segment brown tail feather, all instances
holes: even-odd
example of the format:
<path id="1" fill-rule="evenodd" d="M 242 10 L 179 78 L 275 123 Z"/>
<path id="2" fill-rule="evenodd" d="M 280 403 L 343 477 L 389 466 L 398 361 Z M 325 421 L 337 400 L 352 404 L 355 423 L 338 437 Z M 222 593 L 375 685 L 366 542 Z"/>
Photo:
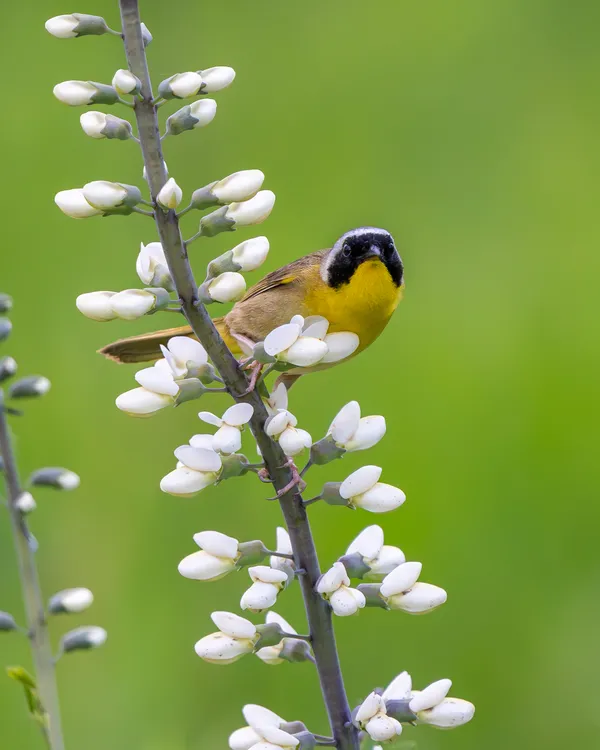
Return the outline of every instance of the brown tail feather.
<path id="1" fill-rule="evenodd" d="M 109 359 L 119 363 L 135 363 L 156 361 L 161 358 L 160 344 L 166 345 L 169 339 L 175 336 L 193 336 L 190 326 L 183 326 L 119 340 L 102 348 L 98 351 Z"/>

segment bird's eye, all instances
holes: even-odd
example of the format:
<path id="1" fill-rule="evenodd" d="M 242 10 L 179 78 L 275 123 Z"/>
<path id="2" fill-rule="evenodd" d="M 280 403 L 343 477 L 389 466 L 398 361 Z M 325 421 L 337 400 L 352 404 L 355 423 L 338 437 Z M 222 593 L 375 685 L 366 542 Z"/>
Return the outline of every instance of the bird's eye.
<path id="1" fill-rule="evenodd" d="M 344 257 L 350 257 L 352 253 L 351 247 L 347 244 L 345 244 L 342 249 L 342 253 Z"/>

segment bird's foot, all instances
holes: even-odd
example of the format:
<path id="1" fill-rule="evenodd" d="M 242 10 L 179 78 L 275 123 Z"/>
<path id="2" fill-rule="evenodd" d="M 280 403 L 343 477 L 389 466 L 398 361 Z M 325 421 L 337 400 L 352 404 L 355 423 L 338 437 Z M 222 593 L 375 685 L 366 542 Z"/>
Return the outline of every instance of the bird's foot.
<path id="1" fill-rule="evenodd" d="M 290 456 L 282 468 L 290 468 L 292 475 L 291 481 L 283 488 L 277 491 L 277 496 L 280 498 L 297 486 L 300 493 L 307 487 L 306 483 L 302 478 L 292 458 Z"/>
<path id="2" fill-rule="evenodd" d="M 250 378 L 248 388 L 239 396 L 245 396 L 254 391 L 256 387 L 263 369 L 263 364 L 257 361 L 253 361 L 242 365 L 242 368 L 250 373 Z"/>

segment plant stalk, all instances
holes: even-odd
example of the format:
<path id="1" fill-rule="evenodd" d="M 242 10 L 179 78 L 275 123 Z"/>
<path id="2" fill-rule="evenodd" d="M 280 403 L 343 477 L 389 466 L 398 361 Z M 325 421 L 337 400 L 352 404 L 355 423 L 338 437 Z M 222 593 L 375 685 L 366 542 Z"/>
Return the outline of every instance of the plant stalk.
<path id="1" fill-rule="evenodd" d="M 22 491 L 4 403 L 4 393 L 0 388 L 0 450 L 5 466 L 5 479 L 8 495 L 8 510 L 17 554 L 19 574 L 26 612 L 27 626 L 33 658 L 38 694 L 46 715 L 47 725 L 41 727 L 50 750 L 64 750 L 64 741 L 62 731 L 58 691 L 53 656 L 46 618 L 46 614 L 34 553 L 31 542 L 32 538 L 25 519 L 15 505 Z"/>
<path id="2" fill-rule="evenodd" d="M 205 348 L 235 400 L 251 404 L 254 410 L 250 426 L 259 447 L 274 488 L 281 491 L 293 478 L 283 450 L 265 434 L 264 427 L 268 414 L 257 390 L 243 396 L 249 385 L 246 377 L 215 327 L 204 305 L 199 301 L 197 285 L 193 275 L 175 211 L 164 211 L 156 209 L 155 219 L 159 235 L 181 303 L 183 312 L 194 332 Z M 321 572 L 309 523 L 300 492 L 295 487 L 279 499 L 292 544 L 296 566 L 307 571 L 299 580 L 302 591 L 316 664 L 333 735 L 339 750 L 359 750 L 358 732 L 351 722 L 351 714 L 343 682 L 335 640 L 330 607 L 314 590 Z M 142 81 L 141 98 L 134 105 L 142 151 L 153 201 L 167 179 L 162 151 L 159 127 L 141 32 L 138 0 L 120 0 L 125 49 L 130 70 Z"/>

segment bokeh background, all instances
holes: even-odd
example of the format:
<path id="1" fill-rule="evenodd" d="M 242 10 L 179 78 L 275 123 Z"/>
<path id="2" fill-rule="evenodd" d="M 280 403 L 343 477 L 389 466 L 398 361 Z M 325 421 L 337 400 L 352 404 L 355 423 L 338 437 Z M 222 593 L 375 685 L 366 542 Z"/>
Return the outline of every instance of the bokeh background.
<path id="1" fill-rule="evenodd" d="M 454 680 L 453 694 L 474 701 L 478 711 L 471 725 L 447 734 L 426 727 L 404 731 L 404 747 L 428 750 L 596 747 L 600 732 L 598 435 L 598 325 L 600 122 L 598 27 L 600 6 L 584 1 L 537 0 L 393 2 L 389 0 L 283 3 L 276 0 L 163 3 L 145 0 L 142 15 L 155 37 L 149 52 L 155 83 L 177 71 L 228 63 L 239 72 L 233 88 L 218 94 L 219 116 L 208 128 L 166 142 L 167 164 L 186 192 L 238 169 L 260 167 L 279 200 L 264 230 L 272 241 L 268 270 L 334 241 L 344 230 L 363 224 L 383 225 L 394 233 L 406 264 L 407 297 L 382 338 L 360 359 L 302 382 L 292 392 L 291 408 L 315 437 L 323 434 L 338 407 L 358 397 L 365 413 L 384 413 L 390 427 L 385 440 L 367 455 L 354 455 L 310 476 L 311 485 L 342 477 L 366 461 L 385 466 L 385 479 L 404 488 L 409 500 L 397 513 L 380 518 L 318 505 L 310 511 L 323 564 L 330 564 L 364 526 L 380 519 L 389 541 L 424 563 L 424 578 L 449 590 L 448 604 L 426 618 L 373 610 L 336 623 L 348 692 L 353 703 L 406 668 L 419 687 L 446 675 Z M 101 360 L 94 351 L 110 340 L 161 324 L 161 319 L 98 325 L 77 314 L 73 299 L 85 291 L 138 285 L 134 264 L 140 241 L 156 240 L 152 223 L 141 216 L 74 222 L 53 206 L 54 192 L 99 178 L 141 183 L 141 159 L 136 144 L 88 140 L 78 127 L 79 112 L 53 100 L 52 85 L 70 77 L 106 81 L 124 64 L 119 40 L 109 37 L 58 42 L 42 29 L 46 17 L 73 10 L 60 2 L 36 0 L 13 5 L 3 17 L 2 224 L 0 287 L 15 297 L 14 334 L 2 351 L 16 356 L 23 372 L 42 372 L 53 381 L 52 391 L 15 424 L 22 472 L 44 465 L 65 465 L 81 473 L 82 488 L 70 494 L 39 491 L 33 529 L 40 542 L 39 562 L 45 591 L 85 584 L 97 595 L 93 610 L 51 623 L 53 636 L 79 624 L 102 624 L 110 633 L 104 649 L 63 659 L 58 672 L 68 747 L 89 750 L 191 750 L 225 747 L 228 733 L 242 724 L 241 704 L 256 701 L 325 733 L 327 725 L 311 665 L 266 666 L 252 656 L 228 668 L 206 665 L 193 654 L 193 642 L 211 630 L 210 611 L 235 608 L 247 582 L 245 572 L 206 586 L 178 577 L 176 563 L 193 549 L 192 533 L 206 528 L 271 542 L 281 516 L 257 482 L 245 477 L 186 501 L 161 494 L 157 480 L 173 466 L 172 450 L 200 430 L 194 404 L 146 421 L 130 420 L 113 407 L 115 395 L 132 387 L 134 370 Z M 17 685 L 0 677 L 0 747 L 28 750 L 42 746 Z M 0 608 L 22 611 L 7 518 L 0 520 Z M 195 266 L 254 233 L 241 231 L 192 248 Z M 29 663 L 27 644 L 15 635 L 0 640 L 0 664 Z M 289 589 L 276 608 L 302 630 L 304 621 L 298 590 Z M 118 25 L 116 1 L 96 0 L 82 8 Z M 215 398 L 202 407 L 220 411 L 225 401 Z"/>

